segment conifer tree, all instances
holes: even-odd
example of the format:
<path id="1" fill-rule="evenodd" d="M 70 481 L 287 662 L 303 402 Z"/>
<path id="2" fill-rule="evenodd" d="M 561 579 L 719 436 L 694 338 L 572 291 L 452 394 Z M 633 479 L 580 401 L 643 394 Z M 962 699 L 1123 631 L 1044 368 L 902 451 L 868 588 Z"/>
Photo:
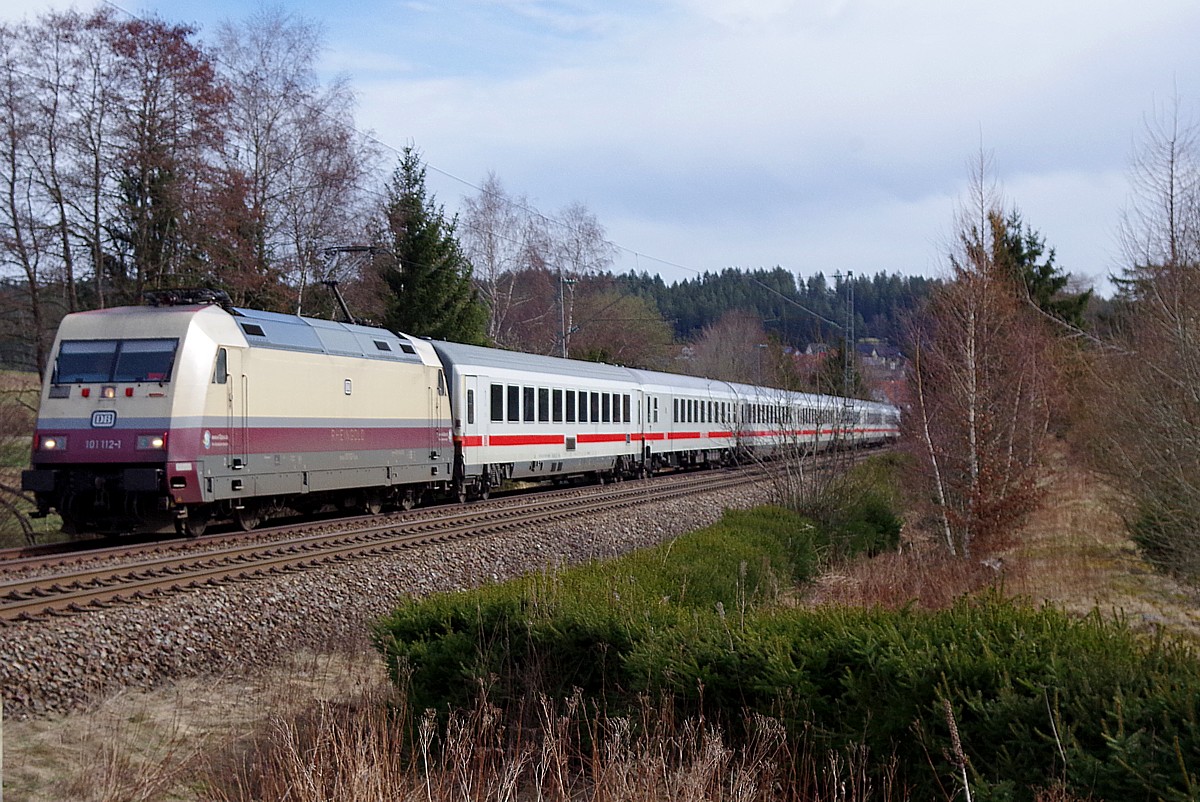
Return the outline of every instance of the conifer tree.
<path id="1" fill-rule="evenodd" d="M 446 219 L 444 211 L 428 193 L 425 184 L 425 170 L 418 153 L 413 147 L 407 147 L 388 187 L 380 249 L 376 264 L 391 294 L 385 305 L 384 326 L 408 334 L 475 344 L 486 344 L 487 313 L 472 282 L 472 268 L 455 235 L 457 217 Z"/>
<path id="2" fill-rule="evenodd" d="M 1046 313 L 1081 330 L 1084 326 L 1083 316 L 1092 295 L 1091 289 L 1075 295 L 1066 291 L 1070 276 L 1054 266 L 1055 251 L 1051 247 L 1047 252 L 1044 238 L 1025 224 L 1019 212 L 1014 210 L 1006 217 L 998 211 L 990 212 L 988 221 L 991 226 L 995 261 L 1023 284 L 1032 302 Z"/>

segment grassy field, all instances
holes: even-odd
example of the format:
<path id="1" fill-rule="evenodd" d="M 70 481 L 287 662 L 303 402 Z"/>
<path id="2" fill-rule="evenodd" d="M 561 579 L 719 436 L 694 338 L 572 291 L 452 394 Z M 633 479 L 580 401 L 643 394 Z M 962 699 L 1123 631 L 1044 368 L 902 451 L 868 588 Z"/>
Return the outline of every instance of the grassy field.
<path id="1" fill-rule="evenodd" d="M 403 766 L 396 760 L 383 702 L 399 703 L 374 651 L 298 656 L 288 665 L 256 676 L 204 678 L 149 692 L 130 691 L 105 701 L 92 711 L 50 721 L 9 722 L 5 728 L 5 800 L 97 799 L 248 799 L 256 796 L 228 780 L 247 759 L 255 763 L 259 783 L 284 778 L 291 799 L 533 799 L 534 790 L 519 796 L 512 785 L 516 771 L 533 771 L 538 799 L 769 799 L 773 772 L 783 763 L 807 760 L 813 799 L 904 799 L 899 790 L 869 783 L 854 755 L 800 754 L 783 750 L 767 728 L 756 749 L 736 754 L 718 737 L 706 737 L 704 723 L 677 721 L 655 741 L 632 739 L 619 720 L 603 723 L 606 751 L 592 762 L 594 775 L 582 786 L 570 783 L 573 757 L 596 739 L 559 726 L 571 714 L 570 700 L 545 705 L 540 726 L 524 735 L 528 748 L 499 759 L 495 712 L 486 708 L 462 711 L 446 730 L 422 729 L 414 746 L 425 766 Z M 1200 601 L 1195 592 L 1147 569 L 1125 537 L 1113 506 L 1121 500 L 1064 454 L 1058 454 L 1043 508 L 1016 536 L 1014 546 L 987 566 L 940 559 L 919 532 L 907 531 L 903 550 L 833 568 L 811 585 L 789 595 L 789 604 L 944 608 L 959 596 L 992 588 L 1074 612 L 1121 616 L 1149 634 L 1165 633 L 1200 642 Z M 317 777 L 329 771 L 343 777 L 334 797 Z M 1064 802 L 1075 798 L 1049 788 L 1038 800 Z M 273 787 L 258 785 L 259 799 Z M 948 784 L 946 799 L 958 792 Z"/>

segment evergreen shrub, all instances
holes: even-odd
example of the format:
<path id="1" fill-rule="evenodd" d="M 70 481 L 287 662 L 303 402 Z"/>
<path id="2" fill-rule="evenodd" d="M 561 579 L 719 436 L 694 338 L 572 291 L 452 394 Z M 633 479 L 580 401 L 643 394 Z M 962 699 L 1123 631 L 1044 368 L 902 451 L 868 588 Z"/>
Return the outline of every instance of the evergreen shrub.
<path id="1" fill-rule="evenodd" d="M 394 679 L 406 687 L 412 708 L 446 711 L 469 706 L 481 691 L 504 709 L 516 710 L 539 693 L 562 699 L 577 689 L 612 716 L 636 710 L 643 699 L 668 695 L 677 714 L 701 714 L 736 738 L 748 712 L 777 717 L 796 737 L 833 750 L 863 744 L 882 766 L 895 757 L 916 798 L 945 797 L 956 775 L 946 704 L 961 737 L 977 799 L 1032 799 L 1038 788 L 1064 787 L 1084 798 L 1182 800 L 1200 797 L 1196 766 L 1200 766 L 1200 666 L 1193 652 L 1176 643 L 1139 637 L 1122 621 L 1078 617 L 993 596 L 966 600 L 942 612 L 846 608 L 789 609 L 778 602 L 788 589 L 811 578 L 838 536 L 851 547 L 870 549 L 896 535 L 870 503 L 862 505 L 856 535 L 833 534 L 790 511 L 774 508 L 729 513 L 715 526 L 616 560 L 530 576 L 499 585 L 405 602 L 377 627 L 376 638 Z"/>

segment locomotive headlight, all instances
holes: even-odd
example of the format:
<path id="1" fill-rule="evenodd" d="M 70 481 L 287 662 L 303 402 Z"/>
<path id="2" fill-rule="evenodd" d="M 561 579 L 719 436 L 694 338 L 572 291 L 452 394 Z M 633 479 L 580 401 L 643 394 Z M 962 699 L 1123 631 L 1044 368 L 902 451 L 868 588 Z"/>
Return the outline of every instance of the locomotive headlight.
<path id="1" fill-rule="evenodd" d="M 39 440 L 38 449 L 44 451 L 60 451 L 67 449 L 67 440 L 66 436 L 49 435 L 42 435 Z"/>
<path id="2" fill-rule="evenodd" d="M 115 386 L 104 385 L 101 389 L 101 397 L 105 399 L 114 399 L 116 396 L 116 390 Z"/>
<path id="3" fill-rule="evenodd" d="M 156 435 L 146 434 L 137 436 L 137 448 L 143 450 L 162 450 L 165 446 L 166 439 L 165 435 Z"/>

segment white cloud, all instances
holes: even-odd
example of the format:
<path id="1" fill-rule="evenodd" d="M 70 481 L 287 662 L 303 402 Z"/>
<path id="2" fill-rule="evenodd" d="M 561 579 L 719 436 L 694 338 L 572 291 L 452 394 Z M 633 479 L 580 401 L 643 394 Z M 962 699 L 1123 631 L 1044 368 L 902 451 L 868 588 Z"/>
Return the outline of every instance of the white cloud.
<path id="1" fill-rule="evenodd" d="M 982 147 L 992 153 L 1011 200 L 1057 249 L 1063 269 L 1100 275 L 1111 269 L 1112 229 L 1124 197 L 1124 167 L 1143 114 L 1176 83 L 1185 101 L 1200 90 L 1184 83 L 1200 72 L 1200 56 L 1191 39 L 1200 26 L 1200 7 L 1192 0 L 1157 0 L 1149 5 L 1102 0 L 1086 4 L 1021 0 L 989 4 L 944 0 L 658 0 L 469 0 L 451 5 L 391 0 L 391 5 L 367 3 L 325 19 L 330 38 L 329 66 L 353 72 L 361 125 L 396 147 L 414 141 L 433 165 L 475 183 L 493 169 L 512 192 L 527 195 L 548 213 L 576 199 L 590 205 L 620 245 L 704 270 L 732 265 L 920 272 L 937 270 L 969 159 Z M 439 199 L 452 207 L 469 188 L 437 177 Z M 180 0 L 153 3 L 165 18 L 190 18 Z"/>

